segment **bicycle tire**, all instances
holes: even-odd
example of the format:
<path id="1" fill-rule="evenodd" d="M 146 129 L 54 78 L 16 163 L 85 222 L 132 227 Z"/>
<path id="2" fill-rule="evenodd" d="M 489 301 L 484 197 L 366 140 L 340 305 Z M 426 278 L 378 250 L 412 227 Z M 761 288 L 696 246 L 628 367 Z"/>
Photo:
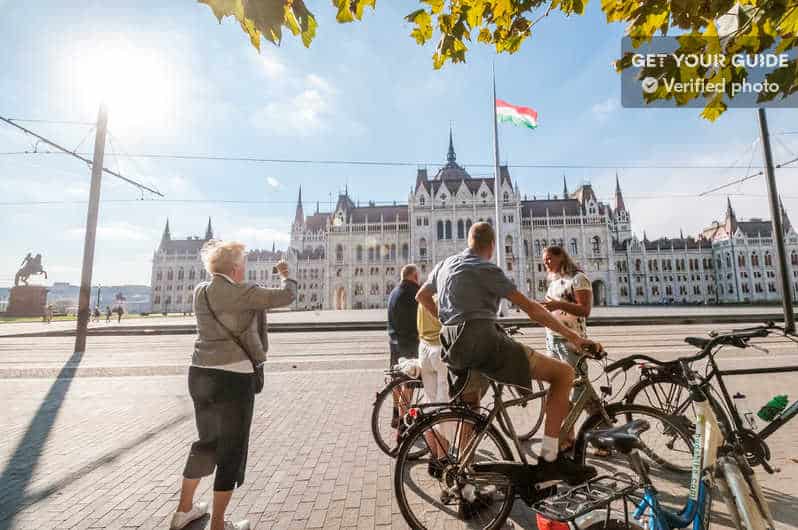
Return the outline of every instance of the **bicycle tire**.
<path id="1" fill-rule="evenodd" d="M 414 379 L 404 375 L 392 379 L 377 395 L 372 409 L 371 420 L 371 429 L 375 442 L 382 452 L 389 456 L 394 457 L 399 449 L 399 444 L 394 436 L 395 431 L 392 427 L 388 428 L 383 423 L 383 407 L 387 406 L 392 411 L 394 406 L 393 399 L 393 390 L 398 387 L 403 386 L 409 387 L 415 395 L 416 390 L 423 390 L 423 383 L 418 379 Z M 419 450 L 410 454 L 416 458 L 424 454 L 425 450 Z M 391 438 L 386 439 L 386 436 L 391 436 Z"/>
<path id="2" fill-rule="evenodd" d="M 577 462 L 584 463 L 587 456 L 587 441 L 584 436 L 593 429 L 615 427 L 631 421 L 636 417 L 641 416 L 659 420 L 667 428 L 667 432 L 662 432 L 663 436 L 669 436 L 680 442 L 679 448 L 689 449 L 692 456 L 692 433 L 686 432 L 680 422 L 659 410 L 652 407 L 623 403 L 614 403 L 603 408 L 611 420 L 615 420 L 614 424 L 607 426 L 601 413 L 596 413 L 587 418 L 580 428 L 574 444 L 574 458 Z M 687 465 L 680 465 L 669 462 L 667 457 L 657 454 L 648 444 L 641 451 L 653 461 L 667 470 L 679 473 L 690 473 L 690 467 L 689 459 Z"/>
<path id="3" fill-rule="evenodd" d="M 508 414 L 513 414 L 517 417 L 511 417 L 514 428 L 519 430 L 515 433 L 520 441 L 529 441 L 538 431 L 543 423 L 545 416 L 546 389 L 542 383 L 538 381 L 533 381 L 533 386 L 538 387 L 532 391 L 536 394 L 544 393 L 541 397 L 537 397 L 527 402 L 511 407 L 506 408 Z M 512 438 L 509 429 L 505 423 L 500 413 L 497 417 L 499 426 L 508 438 Z M 508 386 L 506 389 L 514 399 L 520 396 L 519 390 L 513 386 Z M 518 420 L 518 416 L 522 416 L 524 420 L 529 420 L 529 423 L 519 424 Z"/>
<path id="4" fill-rule="evenodd" d="M 685 400 L 690 400 L 689 386 L 684 378 L 673 374 L 659 373 L 653 376 L 640 380 L 627 391 L 624 397 L 624 402 L 631 404 L 638 404 L 659 409 L 666 413 L 671 414 L 678 408 L 683 407 L 684 401 L 675 406 L 671 406 L 670 401 L 664 403 L 659 399 L 652 403 L 651 396 L 667 396 L 671 392 L 665 391 L 648 390 L 652 387 L 667 385 L 678 386 L 684 392 Z M 711 392 L 705 392 L 710 404 L 717 418 L 722 435 L 726 438 L 732 431 L 731 424 L 724 408 Z M 692 423 L 692 418 L 682 415 Z M 643 397 L 647 398 L 646 402 L 642 401 Z"/>
<path id="5" fill-rule="evenodd" d="M 405 476 L 411 466 L 419 465 L 418 459 L 409 458 L 409 453 L 416 438 L 424 439 L 424 433 L 432 429 L 444 431 L 447 427 L 443 425 L 436 429 L 436 425 L 448 422 L 465 421 L 473 424 L 474 429 L 485 429 L 486 436 L 497 448 L 501 461 L 514 461 L 514 456 L 504 437 L 494 425 L 486 425 L 485 417 L 466 409 L 457 409 L 438 412 L 426 417 L 411 427 L 401 445 L 396 458 L 394 470 L 394 495 L 403 517 L 409 526 L 415 530 L 427 530 L 427 526 L 417 517 L 408 500 L 408 496 L 405 490 L 406 483 Z M 504 524 L 512 509 L 515 499 L 515 487 L 510 484 L 503 488 L 504 499 L 496 517 L 486 525 L 474 526 L 472 521 L 461 521 L 463 528 L 480 528 L 484 530 L 496 530 Z M 478 447 L 474 454 L 485 454 Z M 448 529 L 456 526 L 451 523 L 444 526 Z"/>

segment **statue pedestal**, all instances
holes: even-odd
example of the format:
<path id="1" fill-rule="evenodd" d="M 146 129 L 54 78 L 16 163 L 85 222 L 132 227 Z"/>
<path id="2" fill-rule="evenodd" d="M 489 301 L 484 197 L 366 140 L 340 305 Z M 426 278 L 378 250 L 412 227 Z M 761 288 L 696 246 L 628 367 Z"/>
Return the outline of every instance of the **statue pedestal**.
<path id="1" fill-rule="evenodd" d="M 16 286 L 11 289 L 10 293 L 9 302 L 6 312 L 6 316 L 15 317 L 40 317 L 44 315 L 46 305 L 48 289 L 43 286 L 38 286 L 31 285 L 27 286 Z"/>

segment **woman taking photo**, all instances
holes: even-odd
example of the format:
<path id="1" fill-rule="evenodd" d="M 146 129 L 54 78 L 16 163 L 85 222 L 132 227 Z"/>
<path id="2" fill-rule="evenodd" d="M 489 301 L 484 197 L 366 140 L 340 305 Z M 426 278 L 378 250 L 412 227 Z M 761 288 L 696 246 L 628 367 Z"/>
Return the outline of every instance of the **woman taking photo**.
<path id="1" fill-rule="evenodd" d="M 244 480 L 255 393 L 259 392 L 263 384 L 263 364 L 266 359 L 267 343 L 265 329 L 265 310 L 288 305 L 295 299 L 297 287 L 296 282 L 289 278 L 288 266 L 283 260 L 275 266 L 282 280 L 282 288 L 268 289 L 245 281 L 245 247 L 240 243 L 211 240 L 201 250 L 203 264 L 211 277 L 195 287 L 193 306 L 197 321 L 197 336 L 188 378 L 189 392 L 194 404 L 198 440 L 192 444 L 184 471 L 179 505 L 170 525 L 171 530 L 182 529 L 206 513 L 209 505 L 205 502 L 194 503 L 194 494 L 201 478 L 211 474 L 215 471 L 213 501 L 210 530 L 250 530 L 249 522 L 245 520 L 233 523 L 224 519 L 226 509 L 235 488 L 241 486 Z"/>
<path id="2" fill-rule="evenodd" d="M 564 249 L 559 246 L 551 246 L 544 249 L 543 261 L 548 273 L 549 284 L 545 300 L 542 304 L 564 325 L 584 338 L 587 338 L 586 320 L 592 311 L 592 290 L 590 280 L 578 267 Z M 547 329 L 547 349 L 552 357 L 567 362 L 576 369 L 580 354 L 572 348 L 569 342 L 551 329 Z M 576 402 L 580 397 L 582 390 L 576 386 L 571 402 Z M 573 429 L 568 436 L 566 445 L 573 445 L 574 435 Z M 577 377 L 588 377 L 586 367 L 576 373 Z M 588 413 L 594 409 L 589 403 Z"/>

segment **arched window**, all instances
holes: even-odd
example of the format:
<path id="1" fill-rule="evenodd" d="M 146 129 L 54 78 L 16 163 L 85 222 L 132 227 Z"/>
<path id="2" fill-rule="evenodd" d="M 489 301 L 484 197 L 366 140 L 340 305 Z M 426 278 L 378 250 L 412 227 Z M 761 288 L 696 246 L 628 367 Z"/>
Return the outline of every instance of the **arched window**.
<path id="1" fill-rule="evenodd" d="M 524 256 L 526 259 L 529 255 L 529 244 L 527 240 L 524 240 L 523 243 L 524 252 Z"/>
<path id="2" fill-rule="evenodd" d="M 207 274 L 205 269 L 203 268 L 201 269 L 200 270 L 200 279 L 203 280 L 206 278 L 206 274 Z"/>
<path id="3" fill-rule="evenodd" d="M 163 278 L 163 272 L 160 270 L 159 269 L 156 273 L 156 276 L 157 280 L 162 280 Z"/>
<path id="4" fill-rule="evenodd" d="M 569 247 L 569 252 L 572 256 L 576 256 L 578 253 L 578 248 L 577 241 L 574 237 L 570 240 Z"/>
<path id="5" fill-rule="evenodd" d="M 373 262 L 374 260 L 374 247 L 369 247 L 368 250 L 368 260 L 369 262 Z"/>
<path id="6" fill-rule="evenodd" d="M 461 219 L 457 221 L 457 239 L 461 240 L 465 238 L 465 225 L 462 219 Z"/>
<path id="7" fill-rule="evenodd" d="M 744 267 L 746 262 L 744 254 L 740 254 L 738 257 L 738 264 L 740 267 Z"/>
<path id="8" fill-rule="evenodd" d="M 389 261 L 391 257 L 391 246 L 385 243 L 384 247 L 384 251 L 383 256 L 385 261 Z M 394 247 L 394 258 L 395 256 L 395 245 Z"/>
<path id="9" fill-rule="evenodd" d="M 534 243 L 534 253 L 536 257 L 540 257 L 541 256 L 542 248 L 540 240 L 535 240 Z"/>
<path id="10" fill-rule="evenodd" d="M 395 244 L 391 244 L 390 249 L 390 259 L 394 261 L 396 260 L 396 246 Z"/>
<path id="11" fill-rule="evenodd" d="M 641 272 L 641 258 L 640 260 L 639 258 L 635 260 L 635 272 L 637 272 L 637 273 Z"/>
<path id="12" fill-rule="evenodd" d="M 189 272 L 188 279 L 190 280 L 194 280 L 195 278 L 195 270 L 193 269 L 192 268 Z"/>
<path id="13" fill-rule="evenodd" d="M 513 253 L 513 240 L 512 236 L 508 235 L 505 239 L 505 255 L 510 257 Z"/>
<path id="14" fill-rule="evenodd" d="M 356 261 L 361 262 L 363 261 L 363 246 L 359 244 L 356 248 Z"/>
<path id="15" fill-rule="evenodd" d="M 184 272 L 182 268 L 178 270 L 177 277 L 178 280 L 183 280 L 184 278 Z"/>
<path id="16" fill-rule="evenodd" d="M 380 261 L 381 255 L 381 248 L 378 244 L 375 249 L 376 254 L 375 259 L 376 261 Z"/>
<path id="17" fill-rule="evenodd" d="M 450 240 L 452 239 L 452 224 L 450 220 L 446 220 L 448 221 L 445 221 L 445 239 Z"/>
<path id="18" fill-rule="evenodd" d="M 437 236 L 438 240 L 440 240 L 444 239 L 444 222 L 439 220 L 437 223 Z"/>
<path id="19" fill-rule="evenodd" d="M 336 246 L 336 260 L 340 262 L 343 261 L 344 257 L 344 251 L 343 246 L 339 244 L 339 245 Z"/>
<path id="20" fill-rule="evenodd" d="M 764 259 L 765 266 L 772 266 L 772 257 L 770 253 L 769 252 L 765 252 Z"/>
<path id="21" fill-rule="evenodd" d="M 427 243 L 425 238 L 423 238 L 419 240 L 419 255 L 422 259 L 427 257 Z"/>
<path id="22" fill-rule="evenodd" d="M 420 197 L 419 200 L 419 205 L 423 207 L 424 205 L 425 207 L 425 201 L 426 203 L 425 197 Z"/>
<path id="23" fill-rule="evenodd" d="M 791 264 L 794 265 L 798 266 L 798 253 L 795 252 L 797 251 L 792 251 L 791 254 Z"/>
<path id="24" fill-rule="evenodd" d="M 469 218 L 468 220 L 467 218 L 465 227 L 466 235 L 467 235 L 472 225 L 472 222 Z"/>
<path id="25" fill-rule="evenodd" d="M 167 269 L 167 280 L 173 280 L 173 272 L 170 268 L 168 271 Z"/>
<path id="26" fill-rule="evenodd" d="M 509 193 L 505 191 L 503 194 L 503 200 L 505 204 L 509 202 Z"/>
<path id="27" fill-rule="evenodd" d="M 409 259 L 409 245 L 405 242 L 402 246 L 401 255 L 402 253 L 402 259 L 406 261 L 407 260 Z"/>
<path id="28" fill-rule="evenodd" d="M 592 251 L 594 255 L 597 255 L 601 253 L 601 241 L 599 237 L 598 236 L 594 236 L 591 240 L 592 244 Z"/>

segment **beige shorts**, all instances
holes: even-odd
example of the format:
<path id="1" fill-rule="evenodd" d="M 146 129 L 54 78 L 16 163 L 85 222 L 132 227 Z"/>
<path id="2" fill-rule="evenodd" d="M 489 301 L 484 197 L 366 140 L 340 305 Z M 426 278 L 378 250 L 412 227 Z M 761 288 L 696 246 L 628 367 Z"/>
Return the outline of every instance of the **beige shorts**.
<path id="1" fill-rule="evenodd" d="M 462 394 L 465 400 L 473 402 L 477 401 L 476 396 L 479 396 L 480 401 L 490 387 L 490 379 L 485 376 L 480 372 L 476 370 L 470 370 L 468 380 Z M 521 344 L 526 353 L 529 365 L 530 374 L 533 373 L 536 364 L 538 353 L 525 344 Z"/>

